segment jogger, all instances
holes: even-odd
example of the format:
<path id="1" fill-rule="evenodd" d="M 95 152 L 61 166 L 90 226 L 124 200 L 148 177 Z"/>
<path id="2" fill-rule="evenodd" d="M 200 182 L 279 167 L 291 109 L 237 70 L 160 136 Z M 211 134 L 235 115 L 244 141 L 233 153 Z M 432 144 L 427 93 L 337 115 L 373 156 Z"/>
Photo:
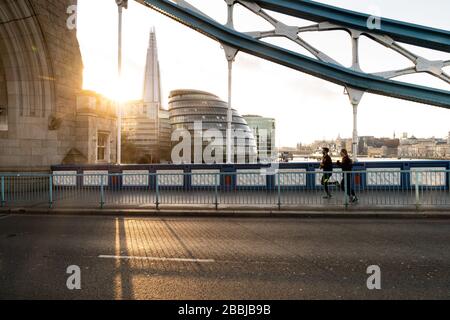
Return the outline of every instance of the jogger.
<path id="1" fill-rule="evenodd" d="M 328 199 L 332 197 L 331 193 L 329 191 L 329 185 L 333 185 L 337 184 L 336 182 L 330 183 L 330 180 L 332 176 L 333 169 L 333 165 L 331 157 L 329 155 L 329 148 L 324 147 L 323 150 L 323 156 L 322 161 L 320 165 L 320 169 L 322 169 L 324 173 L 321 180 L 321 184 L 323 185 L 326 195 L 323 198 Z"/>
<path id="2" fill-rule="evenodd" d="M 353 177 L 351 171 L 352 173 L 353 167 L 353 162 L 350 158 L 346 149 L 341 149 L 342 162 L 338 160 L 337 164 L 342 170 L 344 174 L 344 179 L 343 179 L 341 184 L 341 188 L 344 192 L 345 188 L 347 191 L 347 196 L 348 196 L 351 203 L 357 202 L 359 200 L 358 199 L 354 190 L 352 181 Z"/>

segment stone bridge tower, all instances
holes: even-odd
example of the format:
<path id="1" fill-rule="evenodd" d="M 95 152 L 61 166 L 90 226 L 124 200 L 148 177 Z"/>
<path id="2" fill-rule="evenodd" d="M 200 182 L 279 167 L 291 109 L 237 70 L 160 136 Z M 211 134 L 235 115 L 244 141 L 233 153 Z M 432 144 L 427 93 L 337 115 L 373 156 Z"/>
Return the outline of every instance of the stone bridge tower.
<path id="1" fill-rule="evenodd" d="M 77 4 L 77 0 L 0 0 L 0 169 L 15 168 L 40 169 L 47 168 L 53 164 L 61 164 L 64 160 L 77 146 L 77 98 L 82 88 L 82 62 L 80 50 L 76 35 L 76 29 L 70 28 L 68 23 L 70 19 L 69 8 Z"/>

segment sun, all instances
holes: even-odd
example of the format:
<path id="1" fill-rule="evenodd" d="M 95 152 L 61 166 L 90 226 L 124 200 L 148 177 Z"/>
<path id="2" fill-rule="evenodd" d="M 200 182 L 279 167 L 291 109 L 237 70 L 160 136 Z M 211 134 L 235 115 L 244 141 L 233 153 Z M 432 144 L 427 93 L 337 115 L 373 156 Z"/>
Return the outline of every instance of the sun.
<path id="1" fill-rule="evenodd" d="M 87 70 L 85 69 L 83 73 L 84 80 L 83 81 L 83 89 L 88 90 L 94 91 L 114 101 L 123 103 L 124 102 L 132 100 L 136 100 L 137 98 L 134 92 L 135 88 L 133 84 L 123 79 L 119 79 L 118 75 L 112 75 L 110 70 L 98 70 L 100 69 L 92 70 Z"/>

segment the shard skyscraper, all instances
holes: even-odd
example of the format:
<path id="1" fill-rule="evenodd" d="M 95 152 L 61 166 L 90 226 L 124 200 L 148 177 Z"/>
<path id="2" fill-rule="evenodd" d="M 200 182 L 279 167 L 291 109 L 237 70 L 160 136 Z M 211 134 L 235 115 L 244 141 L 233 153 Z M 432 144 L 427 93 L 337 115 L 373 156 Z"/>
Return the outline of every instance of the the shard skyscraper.
<path id="1" fill-rule="evenodd" d="M 158 110 L 161 106 L 162 101 L 161 94 L 161 88 L 160 69 L 158 57 L 157 41 L 156 36 L 155 30 L 153 27 L 150 32 L 149 42 L 149 46 L 147 51 L 147 55 L 145 73 L 144 81 L 143 98 L 144 103 L 150 106 L 150 105 Z"/>
<path id="2" fill-rule="evenodd" d="M 137 147 L 139 151 L 138 162 L 145 163 L 153 163 L 165 160 L 169 161 L 170 145 L 170 126 L 168 118 L 168 111 L 162 108 L 162 103 L 161 82 L 156 33 L 153 27 L 150 32 L 149 39 L 144 77 L 143 95 L 141 100 L 130 102 L 127 107 L 123 125 L 123 131 L 126 136 L 125 139 Z"/>

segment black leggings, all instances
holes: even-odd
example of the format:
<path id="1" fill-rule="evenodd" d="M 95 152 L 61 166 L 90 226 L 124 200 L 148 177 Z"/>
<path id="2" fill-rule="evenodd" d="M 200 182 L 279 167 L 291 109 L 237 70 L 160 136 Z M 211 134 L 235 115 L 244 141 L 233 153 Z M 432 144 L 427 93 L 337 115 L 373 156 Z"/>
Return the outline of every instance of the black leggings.
<path id="1" fill-rule="evenodd" d="M 356 194 L 353 188 L 352 187 L 352 174 L 350 173 L 344 173 L 346 176 L 346 178 L 343 178 L 341 183 L 341 187 L 342 191 L 345 191 L 345 187 L 347 191 L 347 195 L 350 197 L 352 196 L 356 196 Z M 346 182 L 345 181 L 346 179 Z M 346 187 L 345 185 L 346 184 Z"/>
<path id="2" fill-rule="evenodd" d="M 329 185 L 336 185 L 336 182 L 330 182 L 329 180 L 331 179 L 332 175 L 332 173 L 324 173 L 322 177 L 321 183 L 324 187 L 324 189 L 327 195 L 330 195 L 329 189 Z"/>

